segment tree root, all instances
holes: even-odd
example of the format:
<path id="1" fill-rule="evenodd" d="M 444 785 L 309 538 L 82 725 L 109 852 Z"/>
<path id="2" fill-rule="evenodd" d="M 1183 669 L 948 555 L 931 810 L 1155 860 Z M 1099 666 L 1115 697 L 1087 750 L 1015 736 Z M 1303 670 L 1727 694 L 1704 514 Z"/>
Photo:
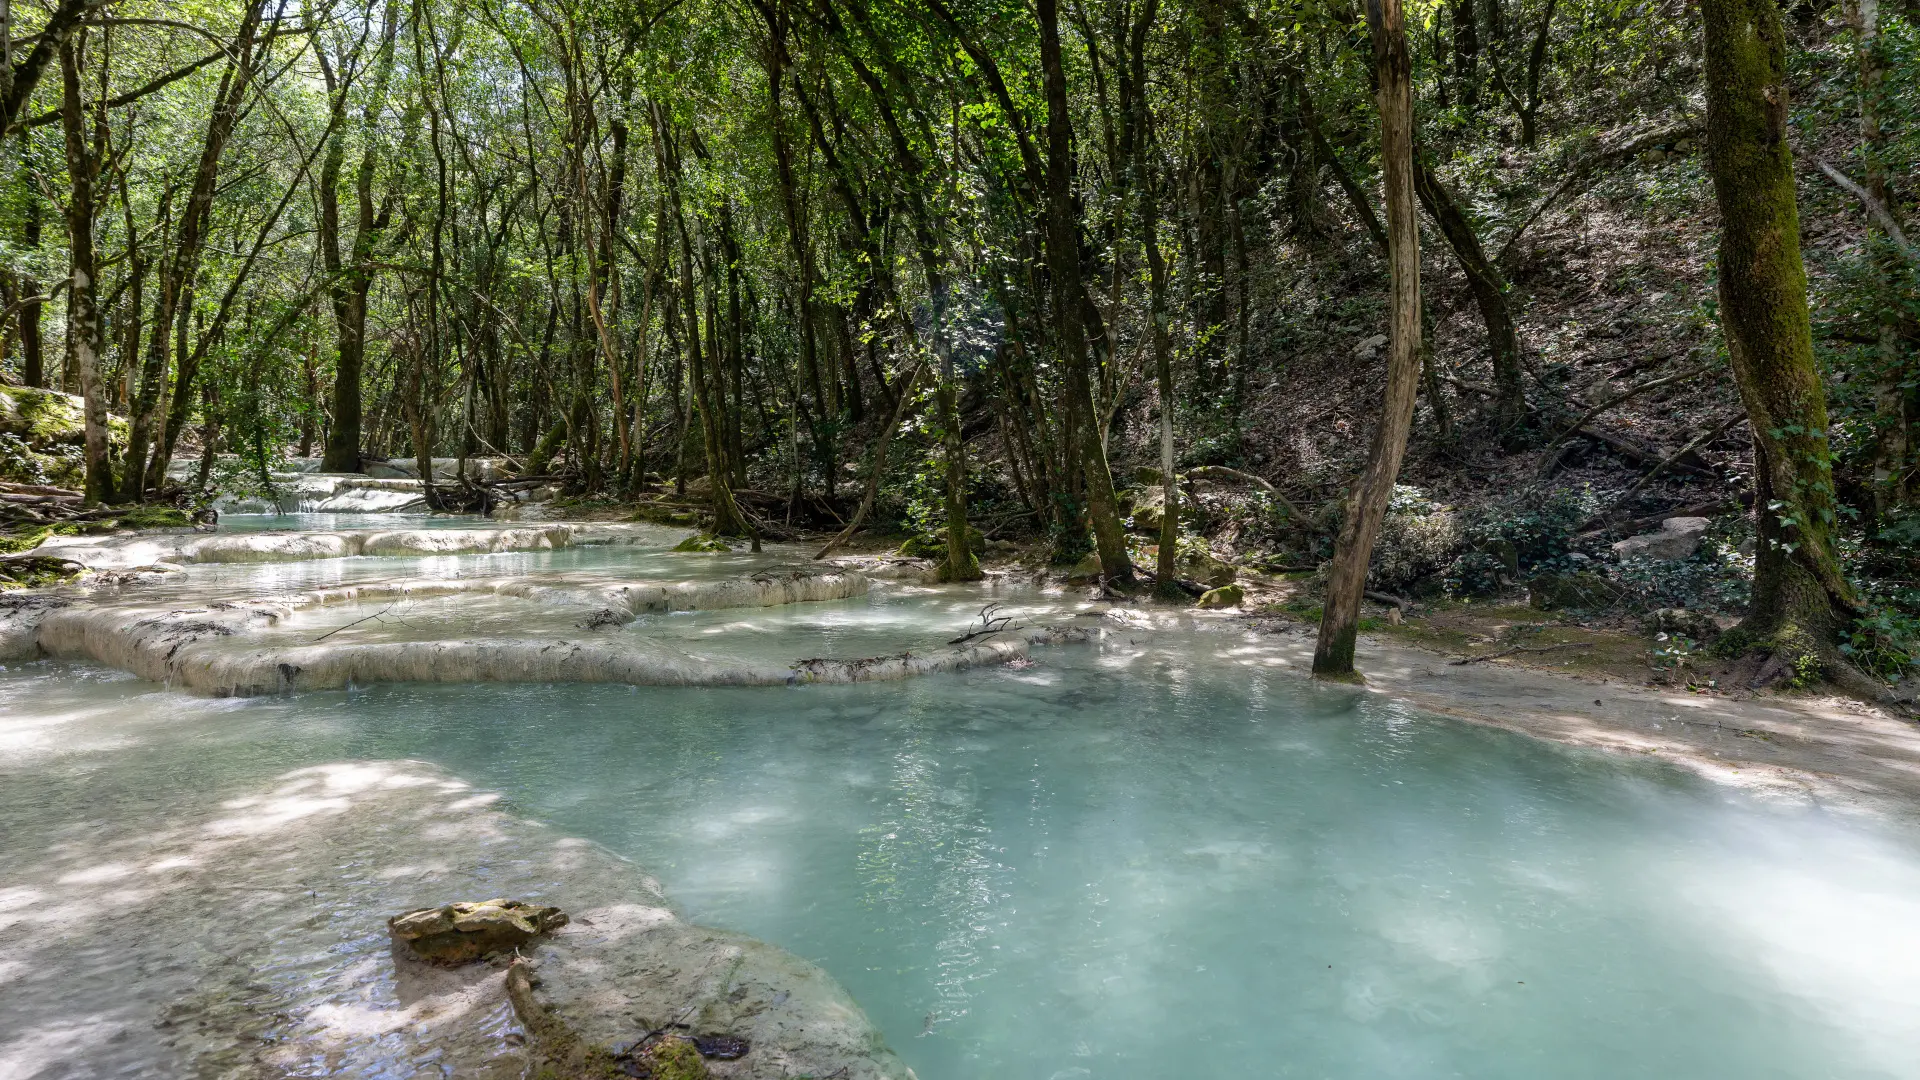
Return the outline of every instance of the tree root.
<path id="1" fill-rule="evenodd" d="M 573 1028 L 550 1013 L 533 996 L 535 981 L 531 963 L 524 958 L 516 958 L 508 967 L 505 978 L 507 994 L 516 1015 L 527 1032 L 531 1062 L 529 1080 L 616 1080 L 622 1076 L 611 1049 L 587 1043 Z"/>

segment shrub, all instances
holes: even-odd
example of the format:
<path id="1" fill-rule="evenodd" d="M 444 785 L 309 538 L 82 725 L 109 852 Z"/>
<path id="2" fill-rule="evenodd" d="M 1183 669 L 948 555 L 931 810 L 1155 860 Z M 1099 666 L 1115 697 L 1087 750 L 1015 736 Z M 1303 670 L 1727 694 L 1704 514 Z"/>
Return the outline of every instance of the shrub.
<path id="1" fill-rule="evenodd" d="M 1434 504 L 1418 488 L 1397 484 L 1376 538 L 1369 571 L 1369 580 L 1375 587 L 1389 591 L 1405 591 L 1427 581 L 1437 581 L 1456 557 L 1462 539 L 1456 517 L 1448 508 Z"/>
<path id="2" fill-rule="evenodd" d="M 1478 597 L 1492 595 L 1512 581 L 1542 569 L 1561 570 L 1574 568 L 1570 559 L 1574 530 L 1591 515 L 1593 500 L 1589 492 L 1525 490 L 1515 497 L 1464 513 L 1458 529 L 1462 550 L 1445 569 L 1445 585 L 1452 594 Z"/>
<path id="3" fill-rule="evenodd" d="M 1872 607 L 1850 627 L 1841 632 L 1839 650 L 1850 662 L 1869 674 L 1893 684 L 1912 672 L 1914 667 L 1920 660 L 1920 618 L 1891 606 L 1877 605 Z"/>

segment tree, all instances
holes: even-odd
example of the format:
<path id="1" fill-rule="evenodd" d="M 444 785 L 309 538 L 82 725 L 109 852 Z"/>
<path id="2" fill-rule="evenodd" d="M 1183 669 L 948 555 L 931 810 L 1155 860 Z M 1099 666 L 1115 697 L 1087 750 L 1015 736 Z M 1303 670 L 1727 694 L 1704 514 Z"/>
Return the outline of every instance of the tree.
<path id="1" fill-rule="evenodd" d="M 89 505 L 105 500 L 112 492 L 105 392 L 100 369 L 103 344 L 97 288 L 98 264 L 95 241 L 98 182 L 106 152 L 107 127 L 103 110 L 97 110 L 90 131 L 81 87 L 82 65 L 79 45 L 70 36 L 59 44 L 62 85 L 61 121 L 65 139 L 69 192 L 66 219 L 70 242 L 70 276 L 68 286 L 68 344 L 81 387 L 84 414 L 85 496 Z"/>
<path id="2" fill-rule="evenodd" d="M 1417 212 L 1414 189 L 1412 70 L 1400 0 L 1368 0 L 1367 11 L 1377 78 L 1376 98 L 1380 115 L 1382 169 L 1386 196 L 1391 319 L 1387 355 L 1387 386 L 1366 469 L 1349 496 L 1330 571 L 1313 666 L 1315 676 L 1338 678 L 1351 677 L 1359 614 L 1376 535 L 1398 476 L 1413 415 L 1420 376 L 1421 317 Z"/>
<path id="3" fill-rule="evenodd" d="M 1752 428 L 1755 451 L 1757 550 L 1751 606 L 1737 637 L 1770 654 L 1775 668 L 1802 679 L 1818 668 L 1843 678 L 1851 670 L 1836 652 L 1837 635 L 1859 613 L 1857 599 L 1840 568 L 1832 542 L 1837 518 L 1825 391 L 1814 363 L 1791 150 L 1787 140 L 1788 99 L 1785 37 L 1775 0 L 1703 0 L 1708 161 L 1722 221 L 1718 264 L 1720 317 L 1731 366 Z"/>

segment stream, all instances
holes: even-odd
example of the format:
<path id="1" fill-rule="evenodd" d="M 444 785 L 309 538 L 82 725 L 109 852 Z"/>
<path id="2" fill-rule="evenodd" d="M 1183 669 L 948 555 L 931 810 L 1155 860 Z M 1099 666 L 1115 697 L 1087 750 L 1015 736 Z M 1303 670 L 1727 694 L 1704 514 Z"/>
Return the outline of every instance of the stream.
<path id="1" fill-rule="evenodd" d="M 0 932 L 62 894 L 16 877 L 58 855 L 72 865 L 45 881 L 119 881 L 86 846 L 198 819 L 297 770 L 344 762 L 422 761 L 497 799 L 490 805 L 631 861 L 653 877 L 687 920 L 765 939 L 819 965 L 847 988 L 920 1080 L 1146 1080 L 1172 1077 L 1851 1078 L 1920 1076 L 1920 836 L 1910 824 L 1742 793 L 1655 763 L 1577 750 L 1415 711 L 1375 694 L 1313 684 L 1263 653 L 1259 633 L 1227 617 L 1142 628 L 1119 622 L 1096 644 L 1037 648 L 1010 663 L 875 684 L 757 687 L 397 684 L 227 700 L 189 695 L 87 664 L 38 660 L 0 673 Z M 160 925 L 116 926 L 111 891 L 87 894 L 104 914 L 78 947 L 0 956 L 0 972 L 29 1007 L 0 1009 L 0 1078 L 179 1075 L 153 1019 L 231 949 Z M 878 580 L 866 595 L 776 607 L 644 614 L 611 632 L 750 662 L 872 656 L 934 646 L 967 629 L 989 598 L 1023 623 L 1088 615 L 1077 596 L 1007 581 L 988 594 Z M 405 577 L 589 574 L 704 580 L 792 562 L 798 552 L 706 557 L 664 551 L 675 530 L 652 541 L 541 552 L 193 566 L 150 589 L 183 602 Z M 242 958 L 291 1014 L 319 1005 L 318 973 L 345 971 L 377 950 L 379 923 L 407 894 L 383 875 L 344 870 L 362 899 Z M 431 633 L 529 633 L 527 615 L 505 600 L 459 596 L 306 609 L 271 632 L 303 641 L 330 631 L 374 642 Z M 369 1046 L 362 1056 L 290 1075 L 412 1075 Z M 566 906 L 567 879 L 513 879 Z M 231 528 L 331 525 L 295 515 Z"/>

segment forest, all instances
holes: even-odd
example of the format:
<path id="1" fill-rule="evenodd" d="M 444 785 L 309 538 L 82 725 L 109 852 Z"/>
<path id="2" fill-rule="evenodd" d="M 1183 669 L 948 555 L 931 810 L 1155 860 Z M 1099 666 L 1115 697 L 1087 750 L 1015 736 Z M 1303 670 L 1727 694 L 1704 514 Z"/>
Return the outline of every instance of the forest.
<path id="1" fill-rule="evenodd" d="M 1742 619 L 1714 644 L 1755 685 L 1831 682 L 1884 697 L 1920 658 L 1920 476 L 1915 476 L 1920 257 L 1906 231 L 1920 157 L 1920 43 L 1912 4 L 1754 0 L 1271 0 L 443 0 L 0 0 L 2 512 L 19 538 L 161 506 L 195 510 L 217 490 L 271 493 L 293 458 L 331 474 L 410 468 L 433 511 L 491 511 L 508 491 L 548 484 L 568 506 L 698 522 L 713 541 L 878 536 L 935 559 L 947 581 L 979 578 L 986 545 L 1015 542 L 1111 593 L 1192 598 L 1195 559 L 1314 578 L 1322 673 L 1348 673 L 1363 606 L 1570 586 L 1594 609 L 1712 608 Z M 1681 514 L 1713 523 L 1683 561 L 1633 560 L 1618 544 Z"/>

